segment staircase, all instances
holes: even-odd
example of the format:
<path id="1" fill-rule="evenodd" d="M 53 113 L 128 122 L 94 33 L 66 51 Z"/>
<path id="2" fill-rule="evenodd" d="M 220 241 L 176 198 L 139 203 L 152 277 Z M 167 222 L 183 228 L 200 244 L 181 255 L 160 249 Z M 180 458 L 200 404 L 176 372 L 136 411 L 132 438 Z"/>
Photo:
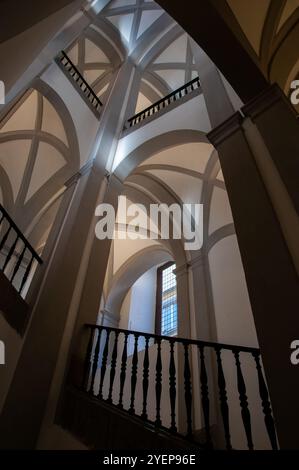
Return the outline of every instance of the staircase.
<path id="1" fill-rule="evenodd" d="M 42 260 L 14 222 L 0 203 L 0 289 L 1 293 L 0 300 L 0 309 L 6 320 L 18 333 L 23 334 L 29 317 L 29 309 L 27 304 L 23 298 L 24 297 L 30 281 L 31 275 L 36 266 L 42 264 Z"/>
<path id="2" fill-rule="evenodd" d="M 262 417 L 265 435 L 272 449 L 277 449 L 277 440 L 268 392 L 262 368 L 260 350 L 253 348 L 150 334 L 89 324 L 85 328 L 80 347 L 81 354 L 84 343 L 85 355 L 84 360 L 79 360 L 78 353 L 73 357 L 67 383 L 64 389 L 56 422 L 83 441 L 88 447 L 98 449 L 186 448 L 195 447 L 203 449 L 227 449 L 240 448 L 239 434 L 243 434 L 245 447 L 252 450 L 259 447 L 258 436 L 256 443 L 254 432 L 257 428 L 257 404 Z M 253 384 L 256 380 L 255 396 L 253 398 Z M 256 377 L 252 377 L 253 366 Z"/>

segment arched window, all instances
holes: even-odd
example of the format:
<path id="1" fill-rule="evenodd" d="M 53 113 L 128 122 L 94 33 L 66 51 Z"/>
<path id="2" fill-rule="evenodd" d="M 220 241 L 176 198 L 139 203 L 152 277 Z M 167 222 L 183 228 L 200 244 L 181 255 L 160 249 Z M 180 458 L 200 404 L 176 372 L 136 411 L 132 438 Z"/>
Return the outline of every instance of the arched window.
<path id="1" fill-rule="evenodd" d="M 156 333 L 167 336 L 173 336 L 177 335 L 177 296 L 176 277 L 173 271 L 175 270 L 176 266 L 174 262 L 169 262 L 157 269 L 157 289 L 156 312 Z"/>

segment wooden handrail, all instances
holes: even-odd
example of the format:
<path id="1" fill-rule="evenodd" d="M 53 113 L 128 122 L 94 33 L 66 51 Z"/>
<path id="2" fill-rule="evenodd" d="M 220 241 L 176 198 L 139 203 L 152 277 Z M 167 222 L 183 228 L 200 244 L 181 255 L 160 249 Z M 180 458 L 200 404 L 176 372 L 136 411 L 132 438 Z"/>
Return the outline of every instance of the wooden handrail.
<path id="1" fill-rule="evenodd" d="M 167 95 L 142 111 L 127 120 L 130 128 L 144 119 L 160 111 L 161 107 L 165 108 L 165 106 L 171 104 L 172 100 L 175 101 L 182 98 L 184 91 L 184 96 L 190 93 L 189 88 L 191 88 L 191 92 L 200 87 L 199 76 L 187 83 L 171 93 Z"/>
<path id="2" fill-rule="evenodd" d="M 88 102 L 97 110 L 104 105 L 84 78 L 80 72 L 67 55 L 64 51 L 61 51 L 56 61 L 67 71 L 69 76 L 76 82 L 81 90 L 86 97 L 87 94 Z M 88 100 L 90 95 L 92 96 L 92 101 Z M 67 69 L 67 65 L 69 65 L 71 69 Z M 75 71 L 72 75 L 71 70 Z M 63 62 L 65 59 L 66 63 Z M 83 86 L 85 87 L 83 90 Z"/>
<path id="3" fill-rule="evenodd" d="M 0 251 L 4 258 L 4 262 L 0 268 L 5 274 L 11 262 L 18 244 L 22 241 L 21 250 L 17 257 L 15 264 L 8 277 L 13 286 L 14 282 L 18 277 L 21 268 L 21 264 L 25 259 L 25 253 L 28 249 L 31 255 L 21 279 L 18 283 L 17 290 L 21 293 L 29 276 L 34 260 L 35 260 L 42 265 L 43 261 L 15 223 L 1 204 L 0 205 L 0 230 L 5 221 L 7 222 L 3 235 L 0 241 Z M 6 244 L 8 249 L 7 253 L 5 252 Z M 10 234 L 14 234 L 13 238 Z"/>
<path id="4" fill-rule="evenodd" d="M 232 387 L 232 372 L 227 378 L 227 362 L 223 363 L 223 359 L 232 361 L 230 367 L 234 372 L 235 378 L 233 385 L 239 398 L 240 413 L 244 428 L 248 449 L 253 450 L 254 446 L 253 429 L 251 425 L 250 404 L 247 397 L 246 383 L 241 363 L 246 355 L 246 365 L 249 360 L 256 369 L 259 399 L 264 416 L 265 428 L 273 449 L 277 449 L 277 439 L 268 390 L 262 369 L 260 352 L 258 348 L 161 335 L 138 331 L 91 324 L 86 324 L 84 328 L 90 331 L 84 360 L 81 389 L 96 398 L 136 416 L 160 429 L 165 429 L 163 404 L 168 400 L 170 405 L 169 415 L 166 419 L 168 431 L 177 435 L 177 406 L 185 407 L 186 425 L 185 437 L 193 439 L 194 426 L 193 419 L 193 402 L 197 398 L 201 403 L 204 429 L 206 434 L 206 447 L 213 448 L 213 441 L 210 420 L 210 403 L 216 399 L 210 396 L 210 390 L 218 387 L 219 410 L 222 421 L 225 446 L 230 451 L 233 447 L 230 418 L 230 405 L 228 389 Z M 200 392 L 194 387 L 192 361 L 193 353 L 197 354 L 199 365 Z M 155 397 L 155 411 L 152 402 L 149 406 L 148 397 L 151 392 Z M 183 394 L 178 396 L 178 388 L 183 385 Z M 162 380 L 165 372 L 169 374 L 166 382 Z M 216 374 L 216 384 L 209 383 Z M 215 375 L 208 369 L 214 365 Z M 150 353 L 150 347 L 155 348 L 155 354 Z M 230 353 L 222 357 L 224 350 Z M 155 415 L 154 421 L 148 418 Z M 181 367 L 177 363 L 179 356 Z M 200 396 L 195 399 L 195 392 Z M 182 403 L 178 403 L 178 398 Z"/>

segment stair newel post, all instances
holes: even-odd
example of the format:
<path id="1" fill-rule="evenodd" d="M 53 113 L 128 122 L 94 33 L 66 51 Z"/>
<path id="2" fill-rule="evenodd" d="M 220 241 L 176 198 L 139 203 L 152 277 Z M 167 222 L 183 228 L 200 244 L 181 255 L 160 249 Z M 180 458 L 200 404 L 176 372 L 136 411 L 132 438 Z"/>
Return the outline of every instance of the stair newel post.
<path id="1" fill-rule="evenodd" d="M 138 344 L 139 336 L 135 332 L 134 337 L 134 349 L 132 361 L 131 380 L 131 397 L 130 408 L 129 410 L 131 414 L 135 414 L 135 396 L 137 380 L 138 364 Z"/>
<path id="2" fill-rule="evenodd" d="M 145 350 L 144 354 L 143 371 L 143 409 L 141 417 L 145 420 L 147 419 L 147 399 L 149 383 L 149 341 L 150 337 L 146 335 L 145 340 Z"/>
<path id="3" fill-rule="evenodd" d="M 112 403 L 112 399 L 113 387 L 115 376 L 116 367 L 117 359 L 118 345 L 119 331 L 115 331 L 114 344 L 111 361 L 110 378 L 109 393 L 107 402 Z"/>
<path id="4" fill-rule="evenodd" d="M 184 347 L 184 377 L 185 399 L 186 410 L 187 422 L 187 436 L 190 437 L 192 436 L 192 394 L 191 373 L 189 359 L 189 344 L 185 341 L 183 345 Z"/>
<path id="5" fill-rule="evenodd" d="M 103 354 L 101 369 L 100 381 L 100 385 L 99 389 L 98 398 L 103 399 L 103 387 L 105 376 L 107 365 L 108 354 L 109 346 L 109 342 L 111 330 L 104 329 L 106 330 L 106 337 L 104 349 Z"/>
<path id="6" fill-rule="evenodd" d="M 89 394 L 90 392 L 93 396 L 94 394 L 94 385 L 96 373 L 98 368 L 98 364 L 100 347 L 101 335 L 101 330 L 99 326 L 96 330 L 97 332 L 97 337 L 93 360 L 92 368 L 91 381 L 89 389 Z"/>
<path id="7" fill-rule="evenodd" d="M 226 445 L 227 451 L 232 449 L 230 433 L 229 416 L 229 411 L 225 379 L 223 370 L 221 354 L 221 348 L 215 346 L 216 358 L 217 360 L 218 378 L 219 398 L 224 430 Z"/>
<path id="8" fill-rule="evenodd" d="M 206 443 L 208 447 L 212 447 L 212 442 L 210 430 L 210 408 L 209 397 L 208 378 L 206 369 L 205 360 L 204 346 L 200 344 L 199 348 L 200 354 L 200 373 L 201 395 L 201 401 L 204 419 L 206 438 Z"/>
<path id="9" fill-rule="evenodd" d="M 171 416 L 171 426 L 170 430 L 173 432 L 177 432 L 176 421 L 176 370 L 174 352 L 174 344 L 175 344 L 173 340 L 169 340 L 170 346 L 170 352 L 169 375 L 169 394 L 170 398 Z"/>
<path id="10" fill-rule="evenodd" d="M 90 331 L 89 338 L 86 351 L 83 368 L 83 376 L 82 380 L 81 389 L 86 392 L 88 386 L 89 372 L 90 371 L 91 359 L 92 348 L 93 342 L 94 332 L 93 328 L 89 327 Z"/>
<path id="11" fill-rule="evenodd" d="M 234 350 L 233 352 L 235 359 L 236 366 L 237 372 L 237 383 L 241 410 L 241 414 L 246 436 L 247 439 L 248 449 L 252 451 L 254 447 L 252 437 L 251 423 L 251 419 L 250 412 L 248 406 L 248 399 L 246 393 L 246 387 L 241 367 L 239 352 L 238 350 Z"/>
<path id="12" fill-rule="evenodd" d="M 257 351 L 252 353 L 255 361 L 257 372 L 258 377 L 259 391 L 262 404 L 263 414 L 264 412 L 264 418 L 265 424 L 271 445 L 273 450 L 277 450 L 278 448 L 277 440 L 274 422 L 272 415 L 271 405 L 270 403 L 269 396 L 267 388 L 263 374 L 261 365 L 260 360 L 260 353 L 261 352 Z"/>
<path id="13" fill-rule="evenodd" d="M 122 357 L 121 365 L 120 380 L 120 390 L 118 407 L 122 409 L 123 409 L 123 398 L 124 388 L 126 377 L 127 357 L 127 353 L 128 335 L 129 335 L 126 331 L 124 334 L 124 343 Z"/>

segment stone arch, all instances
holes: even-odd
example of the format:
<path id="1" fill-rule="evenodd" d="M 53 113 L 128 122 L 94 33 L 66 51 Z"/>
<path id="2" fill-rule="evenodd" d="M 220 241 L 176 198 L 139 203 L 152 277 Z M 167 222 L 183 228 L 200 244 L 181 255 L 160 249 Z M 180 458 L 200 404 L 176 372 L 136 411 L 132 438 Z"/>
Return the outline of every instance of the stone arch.
<path id="1" fill-rule="evenodd" d="M 197 130 L 189 129 L 179 129 L 156 136 L 140 145 L 124 158 L 119 165 L 115 168 L 114 173 L 117 178 L 123 182 L 135 169 L 140 164 L 148 158 L 165 149 L 188 143 L 193 143 L 200 142 L 209 143 L 205 133 Z"/>
<path id="2" fill-rule="evenodd" d="M 128 259 L 119 269 L 114 276 L 110 289 L 108 293 L 105 305 L 105 309 L 115 315 L 119 315 L 122 303 L 128 291 L 136 281 L 142 275 L 151 268 L 165 261 L 165 262 L 173 259 L 172 255 L 166 248 L 161 245 L 154 245 L 137 252 Z"/>

